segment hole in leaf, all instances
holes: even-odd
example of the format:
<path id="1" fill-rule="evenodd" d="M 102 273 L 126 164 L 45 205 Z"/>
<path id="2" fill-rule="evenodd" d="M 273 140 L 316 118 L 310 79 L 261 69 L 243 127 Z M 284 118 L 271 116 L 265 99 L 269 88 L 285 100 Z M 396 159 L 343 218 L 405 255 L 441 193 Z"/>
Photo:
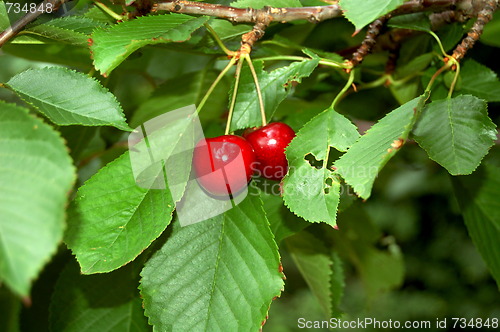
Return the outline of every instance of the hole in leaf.
<path id="1" fill-rule="evenodd" d="M 325 184 L 329 187 L 331 187 L 333 184 L 333 180 L 332 178 L 328 178 L 325 180 Z"/>
<path id="2" fill-rule="evenodd" d="M 333 179 L 330 177 L 329 177 L 325 179 L 325 183 L 324 190 L 325 195 L 329 194 L 330 190 L 330 189 L 333 185 Z"/>
<path id="3" fill-rule="evenodd" d="M 308 161 L 311 166 L 315 168 L 320 169 L 323 167 L 323 160 L 318 160 L 311 154 L 313 153 L 309 153 L 303 158 L 307 161 Z"/>
<path id="4" fill-rule="evenodd" d="M 327 169 L 329 170 L 333 170 L 332 165 L 333 167 L 334 162 L 338 160 L 343 153 L 339 151 L 334 148 L 330 147 L 329 154 L 329 156 L 327 164 Z"/>

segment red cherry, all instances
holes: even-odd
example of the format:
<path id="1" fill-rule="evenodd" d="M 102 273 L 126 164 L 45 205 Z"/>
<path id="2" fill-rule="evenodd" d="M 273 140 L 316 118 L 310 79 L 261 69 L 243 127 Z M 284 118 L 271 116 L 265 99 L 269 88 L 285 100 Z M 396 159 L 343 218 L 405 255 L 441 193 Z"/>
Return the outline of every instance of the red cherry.
<path id="1" fill-rule="evenodd" d="M 264 178 L 279 181 L 285 176 L 288 170 L 288 165 L 284 150 L 295 136 L 294 130 L 286 124 L 279 122 L 275 122 L 256 129 L 244 132 L 243 135 L 253 148 L 257 159 L 256 168 Z"/>
<path id="2" fill-rule="evenodd" d="M 232 135 L 226 135 L 217 137 L 204 139 L 199 141 L 195 148 L 193 159 L 193 164 L 198 183 L 209 193 L 215 196 L 224 196 L 237 193 L 246 187 L 252 176 L 252 165 L 255 161 L 255 155 L 251 146 L 245 139 L 240 136 Z"/>

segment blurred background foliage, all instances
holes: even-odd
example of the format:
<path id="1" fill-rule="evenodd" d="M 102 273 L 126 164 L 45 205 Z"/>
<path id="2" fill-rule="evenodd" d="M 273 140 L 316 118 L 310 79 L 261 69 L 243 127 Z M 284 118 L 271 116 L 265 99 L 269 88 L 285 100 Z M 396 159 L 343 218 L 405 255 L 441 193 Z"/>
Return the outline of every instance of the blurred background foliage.
<path id="1" fill-rule="evenodd" d="M 370 317 L 380 320 L 431 320 L 454 317 L 477 318 L 500 317 L 500 299 L 497 286 L 469 237 L 452 190 L 451 178 L 445 170 L 429 159 L 423 150 L 410 141 L 383 170 L 377 179 L 371 198 L 365 202 L 352 199 L 352 190 L 342 197 L 349 203 L 339 215 L 339 231 L 316 224 L 307 227 L 308 236 L 316 238 L 327 251 L 336 252 L 341 260 L 344 273 L 345 290 L 339 306 L 343 320 Z M 107 78 L 93 75 L 117 96 L 132 127 L 160 112 L 179 107 L 188 92 L 193 92 L 198 102 L 225 62 L 220 52 L 205 32 L 200 31 L 187 43 L 176 45 L 169 44 L 143 48 L 132 55 Z M 304 22 L 274 25 L 270 27 L 262 41 L 258 43 L 253 54 L 253 59 L 273 55 L 302 55 L 292 44 L 328 52 L 344 53 L 359 44 L 363 37 L 363 32 L 352 38 L 353 26 L 344 19 L 334 19 L 314 25 Z M 280 247 L 286 279 L 285 290 L 281 297 L 273 302 L 264 331 L 282 332 L 298 331 L 297 322 L 301 317 L 311 321 L 328 319 L 320 303 L 308 286 L 286 244 L 295 238 L 282 240 Z M 90 54 L 86 48 L 47 41 L 43 43 L 19 43 L 15 41 L 0 49 L 0 82 L 6 82 L 11 77 L 27 69 L 57 64 L 92 74 Z M 320 68 L 296 87 L 292 97 L 281 104 L 273 119 L 288 122 L 296 131 L 312 117 L 328 107 L 345 82 L 344 74 L 329 68 Z M 126 135 L 113 128 L 96 128 L 68 127 L 63 132 L 79 170 L 79 185 L 125 150 Z M 58 276 L 65 264 L 72 259 L 67 249 L 61 246 L 59 253 L 46 268 L 34 285 L 31 302 L 21 305 L 13 300 L 4 288 L 0 289 L 0 312 L 19 311 L 22 317 L 20 331 L 48 331 L 48 309 L 52 292 Z M 382 86 L 349 94 L 337 108 L 359 126 L 367 126 L 398 106 L 403 93 Z M 201 115 L 206 136 L 215 136 L 223 133 L 231 83 L 228 76 L 217 88 Z M 405 42 L 400 52 L 400 65 L 431 50 L 435 45 L 429 36 L 421 35 Z M 357 83 L 373 81 L 382 73 L 388 58 L 387 51 L 367 56 Z M 479 42 L 467 56 L 474 59 L 499 73 L 498 49 Z M 282 206 L 278 206 L 272 213 L 301 229 L 305 225 Z M 351 238 L 345 241 L 345 234 L 354 234 L 355 238 L 370 244 L 380 254 L 361 253 Z M 224 40 L 230 48 L 236 49 L 241 32 L 249 30 L 247 25 L 227 28 L 235 35 Z M 496 124 L 500 124 L 499 103 L 489 103 L 489 115 Z M 84 11 L 89 1 L 80 1 L 68 8 L 73 15 Z M 10 92 L 1 88 L 0 98 L 8 101 L 22 103 Z M 101 11 L 93 10 L 85 14 L 104 21 L 108 19 Z M 266 62 L 266 68 L 271 69 L 289 62 Z M 488 158 L 499 158 L 500 148 L 493 148 Z M 15 332 L 17 323 L 3 322 Z M 422 90 L 419 79 L 410 83 Z M 215 20 L 210 23 L 222 25 L 228 23 Z M 289 44 L 279 43 L 285 37 Z"/>

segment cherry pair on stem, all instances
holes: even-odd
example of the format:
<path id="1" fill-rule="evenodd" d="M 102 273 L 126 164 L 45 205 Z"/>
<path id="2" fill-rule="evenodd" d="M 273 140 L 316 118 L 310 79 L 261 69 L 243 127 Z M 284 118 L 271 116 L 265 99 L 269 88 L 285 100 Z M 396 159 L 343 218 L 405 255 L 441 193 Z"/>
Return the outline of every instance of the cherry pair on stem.
<path id="1" fill-rule="evenodd" d="M 235 195 L 246 187 L 254 174 L 259 175 L 267 179 L 279 181 L 287 174 L 288 165 L 285 153 L 285 149 L 296 134 L 288 125 L 280 122 L 274 122 L 258 128 L 252 128 L 244 132 L 243 136 L 231 135 L 225 135 L 212 138 L 202 139 L 196 146 L 193 158 L 193 164 L 198 182 L 203 189 L 214 196 L 222 196 Z"/>
<path id="2" fill-rule="evenodd" d="M 251 45 L 242 42 L 242 46 L 239 51 L 233 52 L 227 49 L 214 31 L 207 25 L 208 30 L 226 53 L 231 59 L 227 66 L 223 69 L 210 88 L 198 107 L 197 112 L 201 109 L 211 93 L 220 80 L 229 70 L 232 66 L 236 64 L 234 89 L 230 105 L 226 128 L 225 135 L 201 140 L 196 146 L 193 157 L 193 166 L 198 183 L 205 191 L 214 196 L 225 197 L 239 193 L 246 187 L 254 174 L 258 174 L 267 179 L 279 181 L 285 176 L 288 170 L 288 165 L 285 153 L 285 149 L 295 135 L 294 130 L 284 123 L 278 122 L 267 124 L 262 95 L 257 75 L 250 57 Z M 247 129 L 242 136 L 229 135 L 233 112 L 235 105 L 242 66 L 245 61 L 247 62 L 253 77 L 258 98 L 263 127 Z"/>

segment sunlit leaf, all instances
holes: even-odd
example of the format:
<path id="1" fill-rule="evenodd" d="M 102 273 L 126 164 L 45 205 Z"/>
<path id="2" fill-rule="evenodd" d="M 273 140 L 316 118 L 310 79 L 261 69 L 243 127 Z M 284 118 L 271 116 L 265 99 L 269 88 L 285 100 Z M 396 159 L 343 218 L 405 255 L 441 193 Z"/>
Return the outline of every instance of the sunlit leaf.
<path id="1" fill-rule="evenodd" d="M 347 119 L 332 109 L 328 109 L 318 115 L 310 121 L 300 130 L 287 148 L 286 153 L 289 164 L 289 172 L 283 182 L 283 196 L 285 203 L 290 210 L 299 216 L 311 222 L 325 222 L 335 226 L 337 209 L 340 197 L 340 180 L 327 165 L 331 149 L 336 149 L 340 151 L 345 151 L 358 139 L 359 134 L 355 126 Z M 314 160 L 318 165 L 313 164 Z"/>
<path id="2" fill-rule="evenodd" d="M 405 0 L 340 0 L 340 5 L 344 12 L 345 17 L 354 24 L 358 31 L 376 19 L 386 14 L 395 9 L 402 4 Z"/>
<path id="3" fill-rule="evenodd" d="M 338 160 L 334 164 L 338 172 L 360 197 L 366 199 L 370 196 L 372 187 L 378 173 L 402 146 L 412 127 L 416 115 L 423 106 L 426 97 L 421 96 L 406 103 L 388 114 L 374 125 Z"/>
<path id="4" fill-rule="evenodd" d="M 415 139 L 421 147 L 425 149 L 430 158 L 434 160 L 444 167 L 453 175 L 469 174 L 474 171 L 495 141 L 496 137 L 496 126 L 487 115 L 487 105 L 485 101 L 470 95 L 464 95 L 454 98 L 434 101 L 425 108 L 413 132 Z"/>
<path id="5" fill-rule="evenodd" d="M 265 319 L 272 299 L 280 294 L 283 284 L 282 276 L 279 270 L 279 255 L 259 197 L 252 192 L 245 200 L 227 212 L 211 219 L 181 228 L 178 222 L 174 224 L 173 232 L 163 247 L 147 263 L 141 274 L 141 291 L 148 320 L 157 330 L 185 331 L 257 331 Z"/>
<path id="6" fill-rule="evenodd" d="M 188 40 L 193 32 L 202 26 L 208 19 L 208 17 L 200 17 L 196 18 L 191 16 L 179 14 L 165 14 L 167 15 L 144 16 L 117 24 L 105 30 L 96 30 L 92 35 L 92 44 L 91 48 L 93 55 L 95 68 L 101 72 L 104 76 L 109 75 L 111 71 L 126 59 L 131 54 L 136 50 L 147 45 L 175 42 L 180 42 Z"/>
<path id="7" fill-rule="evenodd" d="M 13 290 L 17 295 L 28 296 L 32 282 L 45 264 L 55 252 L 63 237 L 65 213 L 68 195 L 75 179 L 75 171 L 70 157 L 62 139 L 52 128 L 40 120 L 28 114 L 28 110 L 14 105 L 0 102 L 0 280 Z"/>
<path id="8" fill-rule="evenodd" d="M 6 84 L 9 87 L 28 103 L 32 105 L 57 125 L 70 125 L 74 124 L 92 126 L 111 125 L 123 130 L 131 130 L 126 123 L 122 108 L 114 96 L 96 80 L 81 73 L 64 68 L 56 67 L 48 67 L 40 69 L 30 69 L 19 74 L 10 79 Z"/>

